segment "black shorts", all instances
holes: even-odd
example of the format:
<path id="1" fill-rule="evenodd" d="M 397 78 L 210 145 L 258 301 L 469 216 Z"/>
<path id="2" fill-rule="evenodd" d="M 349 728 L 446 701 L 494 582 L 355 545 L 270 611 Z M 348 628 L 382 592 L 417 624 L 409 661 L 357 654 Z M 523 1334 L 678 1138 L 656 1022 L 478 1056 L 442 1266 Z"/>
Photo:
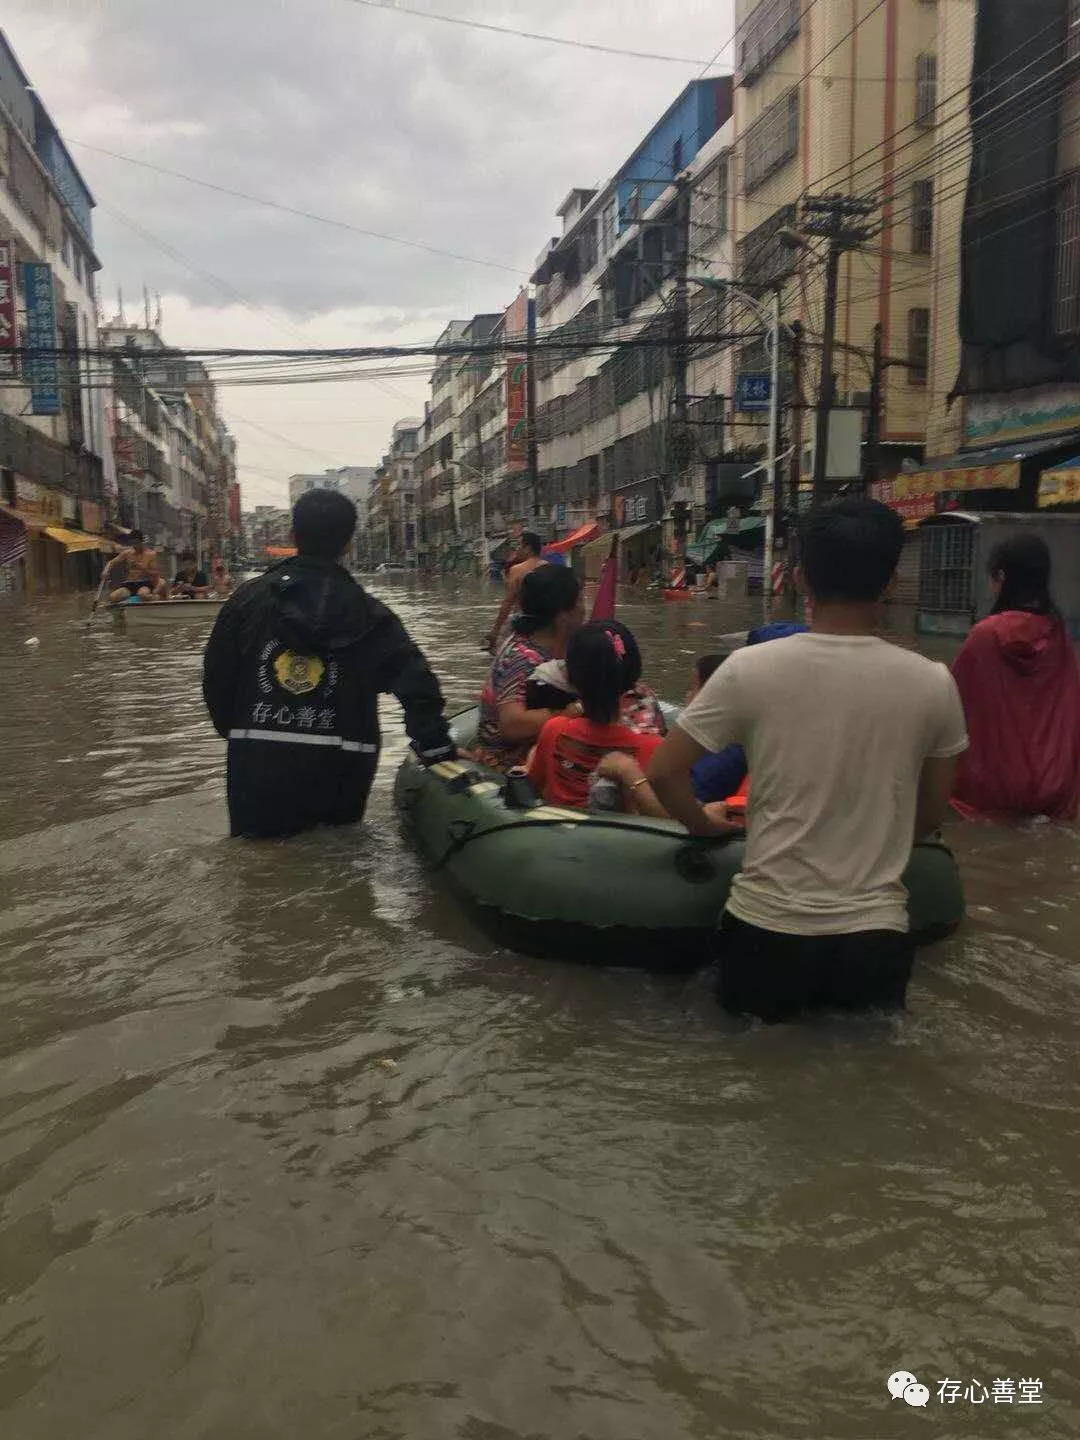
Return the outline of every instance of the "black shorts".
<path id="1" fill-rule="evenodd" d="M 718 998 L 729 1012 L 751 1014 L 772 1022 L 788 1019 L 808 1010 L 903 1009 L 914 956 L 914 943 L 911 935 L 886 929 L 828 936 L 800 936 L 765 930 L 748 924 L 726 913 L 720 929 Z"/>

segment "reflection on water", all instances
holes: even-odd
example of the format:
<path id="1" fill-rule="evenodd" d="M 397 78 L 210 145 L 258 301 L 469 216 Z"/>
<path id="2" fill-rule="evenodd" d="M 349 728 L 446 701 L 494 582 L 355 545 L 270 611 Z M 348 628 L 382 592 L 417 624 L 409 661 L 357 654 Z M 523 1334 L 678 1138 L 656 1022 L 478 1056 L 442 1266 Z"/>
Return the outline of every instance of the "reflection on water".
<path id="1" fill-rule="evenodd" d="M 87 629 L 71 601 L 4 610 L 0 624 L 5 762 L 0 777 L 0 1432 L 14 1437 L 459 1436 L 480 1440 L 532 1437 L 902 1437 L 929 1423 L 937 1435 L 1077 1434 L 1078 983 L 1080 845 L 1071 831 L 958 829 L 972 915 L 962 935 L 923 956 L 903 1021 L 831 1020 L 776 1030 L 738 1028 L 717 1015 L 704 983 L 589 971 L 497 952 L 426 878 L 394 827 L 387 781 L 405 742 L 392 704 L 386 708 L 387 758 L 365 827 L 281 844 L 243 845 L 225 839 L 222 750 L 200 709 L 200 634 Z M 392 581 L 383 588 L 436 663 L 453 705 L 470 702 L 484 667 L 475 640 L 491 623 L 493 594 Z M 658 689 L 679 695 L 694 656 L 757 615 L 716 601 L 666 607 L 646 601 L 625 608 Z M 1041 1377 L 1042 1410 L 939 1408 L 937 1380 Z M 889 1398 L 884 1380 L 903 1367 L 931 1385 L 930 1421 Z"/>

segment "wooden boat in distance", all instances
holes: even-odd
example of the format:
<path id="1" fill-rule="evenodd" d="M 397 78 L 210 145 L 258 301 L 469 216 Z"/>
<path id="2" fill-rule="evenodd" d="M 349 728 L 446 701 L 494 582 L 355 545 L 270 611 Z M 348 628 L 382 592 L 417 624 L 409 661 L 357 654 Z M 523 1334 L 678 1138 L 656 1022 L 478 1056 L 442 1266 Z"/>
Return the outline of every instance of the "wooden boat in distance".
<path id="1" fill-rule="evenodd" d="M 207 598 L 203 599 L 177 599 L 131 602 L 109 605 L 109 609 L 119 622 L 126 626 L 151 627 L 170 625 L 210 625 L 224 604 L 224 598 Z"/>

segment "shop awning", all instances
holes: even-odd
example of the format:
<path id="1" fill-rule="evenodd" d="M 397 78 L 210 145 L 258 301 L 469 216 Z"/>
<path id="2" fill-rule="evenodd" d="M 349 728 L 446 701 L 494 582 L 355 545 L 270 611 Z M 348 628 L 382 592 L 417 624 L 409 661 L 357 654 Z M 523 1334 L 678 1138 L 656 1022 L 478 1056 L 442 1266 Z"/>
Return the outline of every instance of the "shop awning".
<path id="1" fill-rule="evenodd" d="M 0 512 L 19 522 L 28 530 L 44 530 L 48 522 L 42 517 L 29 514 L 6 505 L 0 505 Z"/>
<path id="2" fill-rule="evenodd" d="M 63 546 L 68 554 L 97 550 L 112 551 L 116 548 L 112 541 L 102 536 L 80 531 L 74 531 L 58 526 L 45 526 L 44 531 L 45 535 Z"/>
<path id="3" fill-rule="evenodd" d="M 747 516 L 731 522 L 725 520 L 713 520 L 704 527 L 695 542 L 689 543 L 686 547 L 686 556 L 700 565 L 709 564 L 725 541 L 736 541 L 742 536 L 756 532 L 764 528 L 765 520 L 760 516 Z"/>
<path id="4" fill-rule="evenodd" d="M 1080 455 L 1050 470 L 1043 472 L 1039 479 L 1037 499 L 1037 506 L 1041 509 L 1059 505 L 1080 503 Z"/>
<path id="5" fill-rule="evenodd" d="M 297 551 L 295 547 L 281 546 L 266 546 L 264 552 L 269 557 L 275 559 L 281 559 L 290 558 L 296 555 Z"/>
<path id="6" fill-rule="evenodd" d="M 1021 468 L 1024 461 L 1055 450 L 1061 450 L 1071 442 L 1068 435 L 1057 438 L 1009 446 L 1000 446 L 979 451 L 963 452 L 927 462 L 920 469 L 902 472 L 893 478 L 894 498 L 900 500 L 941 493 L 996 489 L 1018 489 L 1021 482 Z"/>
<path id="7" fill-rule="evenodd" d="M 576 547 L 593 541 L 601 532 L 598 523 L 592 522 L 578 528 L 562 539 L 543 545 L 543 554 L 563 554 Z"/>

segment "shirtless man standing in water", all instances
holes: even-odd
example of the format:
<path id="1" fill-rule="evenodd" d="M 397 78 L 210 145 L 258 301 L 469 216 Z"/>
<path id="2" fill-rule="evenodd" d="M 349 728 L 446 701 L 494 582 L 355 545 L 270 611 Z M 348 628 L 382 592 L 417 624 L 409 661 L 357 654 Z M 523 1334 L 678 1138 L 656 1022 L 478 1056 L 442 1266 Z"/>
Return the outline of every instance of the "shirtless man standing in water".
<path id="1" fill-rule="evenodd" d="M 506 593 L 493 628 L 482 640 L 483 647 L 492 653 L 496 651 L 502 631 L 508 619 L 518 608 L 521 586 L 527 575 L 546 563 L 541 554 L 543 543 L 535 533 L 526 531 L 521 534 L 516 560 L 507 573 L 506 582 Z"/>
<path id="2" fill-rule="evenodd" d="M 145 600 L 164 598 L 167 593 L 166 583 L 159 571 L 156 552 L 146 546 L 143 533 L 138 530 L 132 530 L 129 537 L 131 544 L 120 552 L 106 565 L 105 574 L 110 574 L 115 567 L 123 563 L 127 565 L 127 578 L 109 593 L 110 603 L 119 604 L 133 597 Z"/>

